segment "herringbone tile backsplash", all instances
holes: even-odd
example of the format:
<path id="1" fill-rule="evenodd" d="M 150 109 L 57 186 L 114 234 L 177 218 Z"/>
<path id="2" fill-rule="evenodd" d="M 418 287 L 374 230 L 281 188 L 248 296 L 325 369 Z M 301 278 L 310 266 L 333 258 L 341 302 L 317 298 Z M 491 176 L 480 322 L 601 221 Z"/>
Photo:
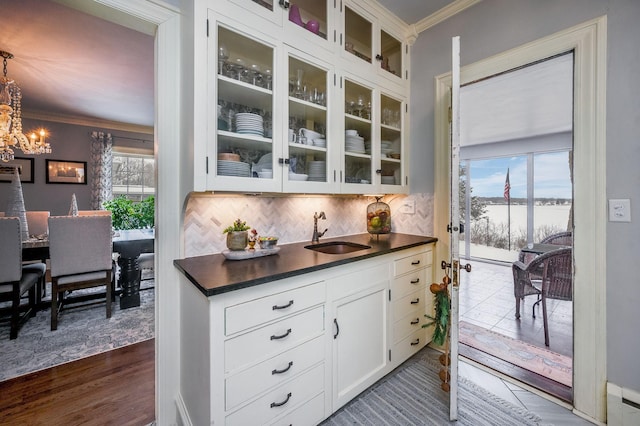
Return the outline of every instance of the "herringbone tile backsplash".
<path id="1" fill-rule="evenodd" d="M 198 193 L 190 196 L 187 205 L 184 224 L 185 256 L 189 257 L 217 253 L 226 249 L 226 240 L 223 229 L 232 224 L 235 219 L 240 218 L 258 231 L 261 236 L 279 236 L 279 244 L 307 241 L 311 240 L 313 229 L 313 217 L 315 212 L 325 211 L 327 220 L 319 220 L 318 227 L 320 231 L 328 228 L 325 238 L 362 233 L 366 233 L 366 206 L 376 200 L 372 197 L 360 196 L 347 197 L 341 196 L 279 196 L 273 197 L 257 196 L 227 196 L 203 194 Z M 390 205 L 393 232 L 427 235 L 433 235 L 433 196 L 427 194 L 388 195 L 382 200 Z M 406 199 L 415 199 L 415 214 L 400 213 L 401 207 Z"/>

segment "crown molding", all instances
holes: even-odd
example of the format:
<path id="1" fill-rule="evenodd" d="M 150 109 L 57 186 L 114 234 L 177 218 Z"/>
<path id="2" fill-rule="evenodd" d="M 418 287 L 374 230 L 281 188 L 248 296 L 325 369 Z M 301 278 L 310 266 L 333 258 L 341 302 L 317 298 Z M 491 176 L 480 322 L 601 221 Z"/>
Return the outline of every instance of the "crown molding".
<path id="1" fill-rule="evenodd" d="M 482 0 L 457 0 L 444 7 L 413 25 L 415 28 L 415 33 L 418 34 L 459 13 L 481 1 Z"/>
<path id="2" fill-rule="evenodd" d="M 65 115 L 39 111 L 22 111 L 22 117 L 27 119 L 40 120 L 89 127 L 97 127 L 102 129 L 117 130 L 135 133 L 154 134 L 154 127 L 113 121 L 88 117 Z"/>

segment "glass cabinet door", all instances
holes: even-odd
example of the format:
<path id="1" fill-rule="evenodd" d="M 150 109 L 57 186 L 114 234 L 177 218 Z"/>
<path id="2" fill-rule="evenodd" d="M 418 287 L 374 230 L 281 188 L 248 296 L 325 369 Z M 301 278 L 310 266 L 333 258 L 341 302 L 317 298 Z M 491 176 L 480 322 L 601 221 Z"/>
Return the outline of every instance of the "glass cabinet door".
<path id="1" fill-rule="evenodd" d="M 307 31 L 302 34 L 312 34 L 325 40 L 328 40 L 329 31 L 331 27 L 330 18 L 329 0 L 297 0 L 294 2 L 290 2 L 288 9 L 288 25 L 295 25 L 305 29 Z"/>
<path id="2" fill-rule="evenodd" d="M 247 179 L 274 180 L 274 167 L 272 138 L 273 130 L 273 79 L 274 51 L 273 47 L 222 26 L 217 27 L 218 50 L 217 83 L 217 130 L 215 174 L 217 180 L 231 184 Z"/>
<path id="3" fill-rule="evenodd" d="M 344 33 L 345 39 L 343 45 L 344 50 L 350 54 L 370 64 L 372 63 L 373 35 L 373 26 L 372 22 L 364 17 L 349 6 L 345 6 L 344 17 Z"/>
<path id="4" fill-rule="evenodd" d="M 402 78 L 403 63 L 402 46 L 402 42 L 382 29 L 380 32 L 380 46 L 379 53 L 376 54 L 376 59 L 379 61 L 381 70 L 388 76 L 397 76 L 398 78 Z"/>
<path id="5" fill-rule="evenodd" d="M 329 169 L 329 151 L 331 144 L 329 139 L 327 107 L 329 69 L 291 55 L 288 58 L 288 120 L 287 129 L 288 165 L 287 176 L 283 177 L 290 182 L 304 181 L 326 183 L 330 182 Z"/>
<path id="6" fill-rule="evenodd" d="M 402 178 L 403 174 L 402 165 L 403 146 L 402 141 L 402 102 L 385 95 L 381 95 L 380 106 L 380 151 L 381 167 L 380 169 L 382 185 L 402 185 Z"/>
<path id="7" fill-rule="evenodd" d="M 344 184 L 372 185 L 373 181 L 372 152 L 372 139 L 373 135 L 372 120 L 372 89 L 345 79 L 344 90 L 345 107 L 344 122 L 345 133 L 344 138 Z"/>

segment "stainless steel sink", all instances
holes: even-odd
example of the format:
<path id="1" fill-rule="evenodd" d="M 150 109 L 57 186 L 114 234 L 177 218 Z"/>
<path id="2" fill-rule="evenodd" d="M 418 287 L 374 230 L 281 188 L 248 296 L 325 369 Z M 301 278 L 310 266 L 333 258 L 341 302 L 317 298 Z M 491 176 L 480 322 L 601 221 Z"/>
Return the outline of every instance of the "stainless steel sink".
<path id="1" fill-rule="evenodd" d="M 371 248 L 371 246 L 350 242 L 337 241 L 328 242 L 304 246 L 306 250 L 307 249 L 327 254 L 345 254 L 367 249 Z"/>

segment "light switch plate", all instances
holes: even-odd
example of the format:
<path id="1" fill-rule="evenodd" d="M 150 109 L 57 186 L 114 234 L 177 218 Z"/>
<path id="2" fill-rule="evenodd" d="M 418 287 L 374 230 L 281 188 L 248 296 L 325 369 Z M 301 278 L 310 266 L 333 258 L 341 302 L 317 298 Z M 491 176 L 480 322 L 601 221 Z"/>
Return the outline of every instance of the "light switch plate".
<path id="1" fill-rule="evenodd" d="M 405 199 L 403 203 L 401 208 L 401 212 L 405 214 L 415 214 L 415 207 L 416 203 L 414 199 Z"/>
<path id="2" fill-rule="evenodd" d="M 609 221 L 614 222 L 631 222 L 630 199 L 609 199 Z"/>

